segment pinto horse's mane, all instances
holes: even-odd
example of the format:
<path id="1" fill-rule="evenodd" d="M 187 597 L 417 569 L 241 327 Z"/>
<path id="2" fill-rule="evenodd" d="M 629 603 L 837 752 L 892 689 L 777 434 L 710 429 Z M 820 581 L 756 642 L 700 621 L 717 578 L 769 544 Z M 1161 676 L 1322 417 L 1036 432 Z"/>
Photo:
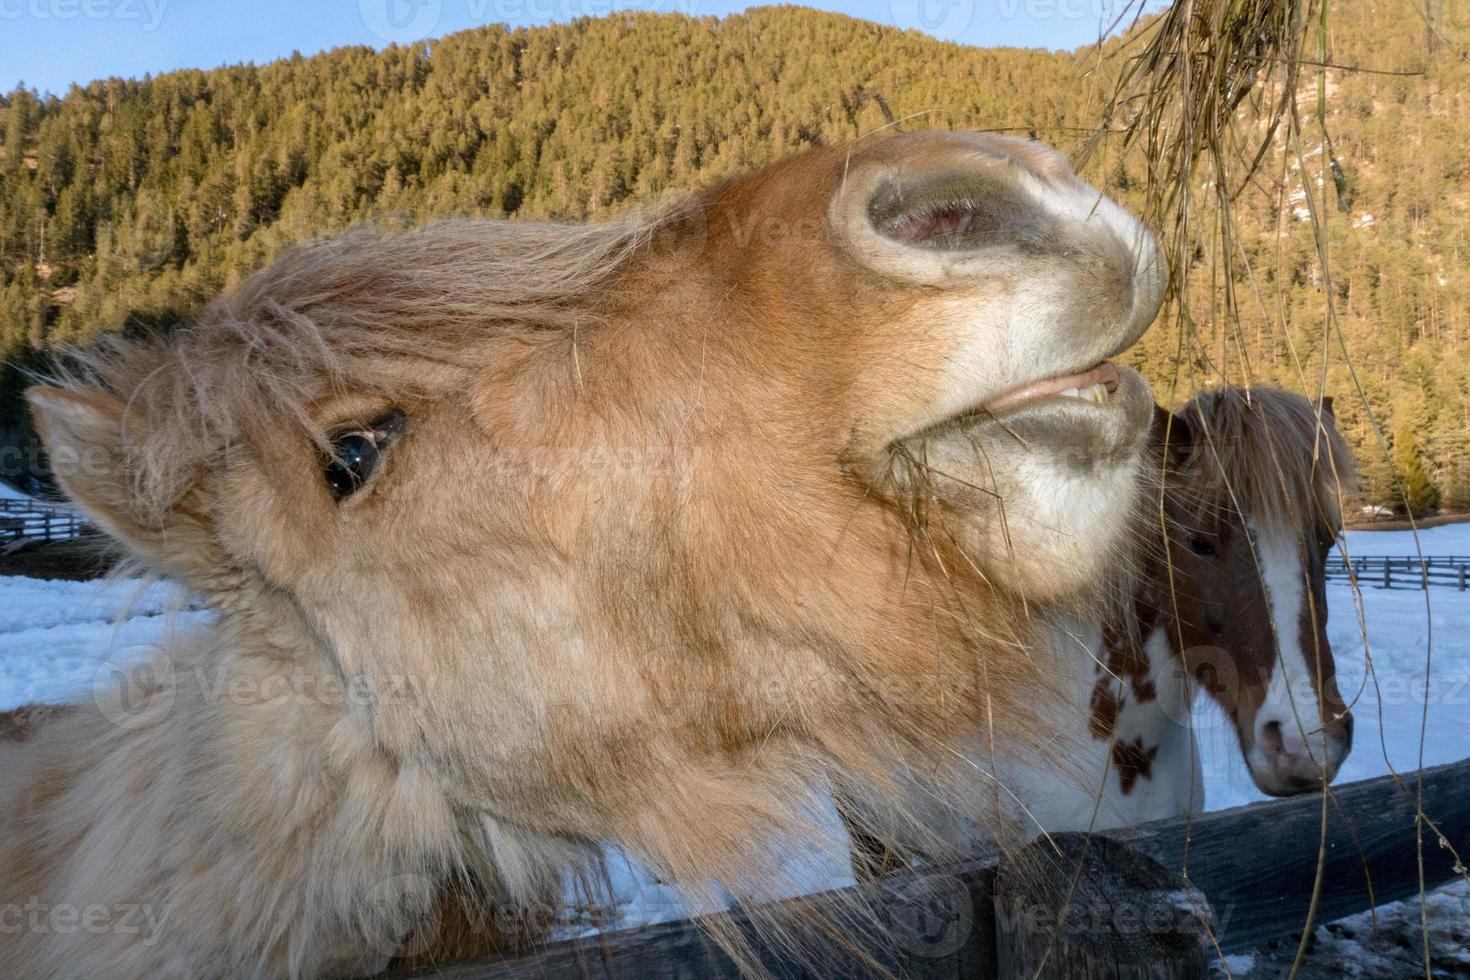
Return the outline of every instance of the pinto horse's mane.
<path id="1" fill-rule="evenodd" d="M 1175 490 L 1196 495 L 1200 509 L 1218 509 L 1250 515 L 1255 521 L 1303 532 L 1319 528 L 1334 536 L 1341 526 L 1341 493 L 1352 486 L 1355 477 L 1352 453 L 1332 422 L 1330 406 L 1320 406 L 1302 395 L 1271 387 L 1220 387 L 1199 392 L 1182 410 L 1194 451 L 1169 480 Z"/>

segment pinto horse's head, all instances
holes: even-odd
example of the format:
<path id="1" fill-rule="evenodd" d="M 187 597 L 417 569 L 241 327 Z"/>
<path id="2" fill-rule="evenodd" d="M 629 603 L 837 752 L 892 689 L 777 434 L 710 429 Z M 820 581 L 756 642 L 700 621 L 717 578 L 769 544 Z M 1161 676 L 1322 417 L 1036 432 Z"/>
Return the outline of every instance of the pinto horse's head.
<path id="1" fill-rule="evenodd" d="M 1031 668 L 1003 617 L 1022 597 L 1063 597 L 1097 584 L 1135 496 L 1153 401 L 1140 377 L 1107 361 L 1137 340 L 1160 305 L 1164 272 L 1150 235 L 1127 213 L 1080 182 L 1057 153 L 1031 142 L 978 134 L 932 132 L 815 150 L 721 184 L 657 215 L 590 227 L 459 221 L 392 236 L 361 232 L 291 252 L 211 305 L 169 340 L 121 341 L 85 355 L 75 375 L 29 396 L 66 492 L 141 560 L 203 592 L 230 631 L 288 661 L 307 650 L 363 696 L 344 709 L 368 745 L 465 806 L 517 827 L 581 839 L 618 838 L 667 868 L 671 853 L 718 870 L 719 853 L 749 855 L 758 825 L 790 810 L 773 785 L 819 760 L 937 736 L 980 710 L 976 665 L 983 657 L 997 686 Z M 941 677 L 951 698 L 901 695 L 922 676 Z"/>
<path id="2" fill-rule="evenodd" d="M 1351 484 L 1351 455 L 1333 423 L 1330 398 L 1319 407 L 1302 396 L 1271 388 L 1222 388 L 1201 393 L 1171 418 L 1160 410 L 1155 436 L 1167 439 L 1163 494 L 1168 566 L 1151 573 L 1163 612 L 1173 615 L 1168 629 L 1188 668 L 1231 718 L 1252 778 L 1264 793 L 1281 796 L 1312 790 L 1331 780 L 1352 747 L 1353 718 L 1337 686 L 1332 652 L 1326 632 L 1325 562 L 1341 529 L 1339 490 Z"/>

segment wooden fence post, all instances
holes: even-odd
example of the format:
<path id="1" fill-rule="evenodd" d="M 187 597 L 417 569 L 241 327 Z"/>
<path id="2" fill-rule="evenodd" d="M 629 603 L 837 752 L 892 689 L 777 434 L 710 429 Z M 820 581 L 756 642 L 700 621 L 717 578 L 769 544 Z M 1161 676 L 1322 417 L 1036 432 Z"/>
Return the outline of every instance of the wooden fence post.
<path id="1" fill-rule="evenodd" d="M 1210 905 L 1203 895 L 1155 860 L 1116 840 L 1069 832 L 1037 840 L 1003 862 L 997 878 L 995 903 L 997 971 L 998 980 L 1205 980 L 1213 957 L 1209 939 Z"/>

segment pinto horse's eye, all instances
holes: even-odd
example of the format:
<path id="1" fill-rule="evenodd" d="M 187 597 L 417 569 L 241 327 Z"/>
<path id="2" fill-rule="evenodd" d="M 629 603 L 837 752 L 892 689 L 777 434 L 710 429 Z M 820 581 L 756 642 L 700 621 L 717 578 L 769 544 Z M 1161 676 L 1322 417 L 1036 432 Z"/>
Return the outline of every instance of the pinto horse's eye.
<path id="1" fill-rule="evenodd" d="M 1216 553 L 1216 548 L 1213 542 L 1199 535 L 1190 536 L 1188 546 L 1193 553 L 1200 556 L 1214 556 Z"/>
<path id="2" fill-rule="evenodd" d="M 404 412 L 395 410 L 365 428 L 348 428 L 336 431 L 329 438 L 330 454 L 325 460 L 323 471 L 325 482 L 335 501 L 340 501 L 360 490 L 372 477 L 386 449 L 404 430 L 407 420 Z"/>

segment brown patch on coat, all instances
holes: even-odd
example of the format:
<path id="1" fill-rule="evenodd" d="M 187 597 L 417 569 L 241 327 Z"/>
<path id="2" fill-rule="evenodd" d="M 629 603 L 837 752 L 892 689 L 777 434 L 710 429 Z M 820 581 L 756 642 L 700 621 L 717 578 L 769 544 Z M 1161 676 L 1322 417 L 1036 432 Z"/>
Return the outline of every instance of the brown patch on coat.
<path id="1" fill-rule="evenodd" d="M 1136 737 L 1130 742 L 1118 740 L 1113 743 L 1112 758 L 1118 772 L 1121 791 L 1125 796 L 1130 794 L 1135 784 L 1139 779 L 1152 780 L 1152 764 L 1159 751 L 1158 746 L 1145 746 L 1141 737 Z"/>
<path id="2" fill-rule="evenodd" d="M 1100 675 L 1094 687 L 1090 702 L 1089 731 L 1096 740 L 1103 741 L 1113 736 L 1118 718 L 1129 702 L 1129 695 L 1139 704 L 1157 699 L 1158 694 L 1156 685 L 1151 676 L 1152 666 L 1140 640 L 1153 629 L 1157 614 L 1140 599 L 1133 604 L 1131 621 L 1125 613 L 1110 617 L 1103 624 L 1102 638 L 1104 663 L 1096 666 Z"/>
<path id="3" fill-rule="evenodd" d="M 1115 731 L 1117 719 L 1125 704 L 1121 695 L 1115 691 L 1116 681 L 1111 675 L 1104 673 L 1095 684 L 1090 701 L 1089 731 L 1096 740 L 1104 741 L 1112 737 Z"/>

